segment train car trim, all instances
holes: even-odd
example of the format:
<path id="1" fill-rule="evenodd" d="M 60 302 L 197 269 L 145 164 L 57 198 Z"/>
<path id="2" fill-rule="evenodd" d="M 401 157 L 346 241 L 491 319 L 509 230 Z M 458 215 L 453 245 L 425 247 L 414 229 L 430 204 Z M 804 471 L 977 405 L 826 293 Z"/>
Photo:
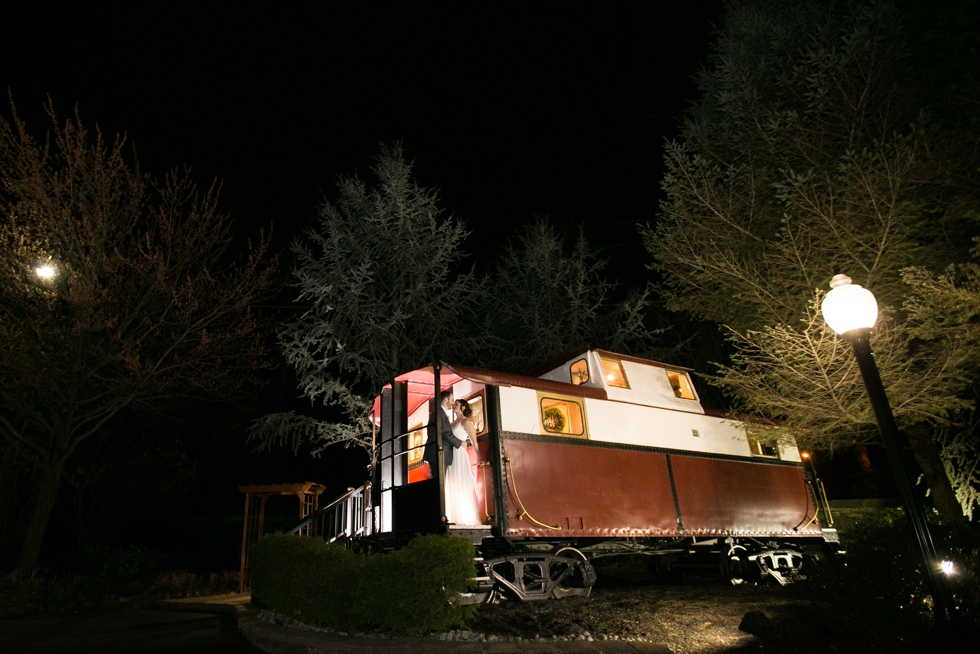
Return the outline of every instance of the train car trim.
<path id="1" fill-rule="evenodd" d="M 454 364 L 444 364 L 445 368 L 451 371 L 461 378 L 491 386 L 510 386 L 564 394 L 594 399 L 607 400 L 605 389 L 556 381 L 508 373 L 504 373 Z"/>
<path id="2" fill-rule="evenodd" d="M 523 388 L 563 394 L 578 397 L 603 400 L 608 399 L 606 391 L 601 388 L 580 385 L 508 373 L 499 372 L 441 362 L 440 390 L 445 390 L 464 380 L 487 386 Z M 395 377 L 393 381 L 406 383 L 408 395 L 408 414 L 410 415 L 426 402 L 431 401 L 434 395 L 435 376 L 432 365 L 404 373 Z M 381 392 L 375 398 L 372 412 L 374 423 L 380 427 L 381 405 Z M 382 390 L 391 388 L 391 383 L 387 383 Z"/>
<path id="3" fill-rule="evenodd" d="M 580 438 L 551 435 L 544 436 L 533 434 L 508 431 L 500 431 L 501 438 L 509 440 L 526 440 L 542 442 L 558 442 L 589 447 L 658 453 L 663 454 L 699 458 L 736 461 L 761 465 L 771 465 L 789 467 L 803 468 L 803 462 L 789 461 L 766 457 L 750 456 L 741 456 L 697 451 L 601 441 L 585 440 Z"/>
<path id="4" fill-rule="evenodd" d="M 594 352 L 603 357 L 636 363 L 656 366 L 673 370 L 688 372 L 693 372 L 694 369 L 665 363 L 653 360 L 613 352 L 588 346 L 584 346 L 563 354 L 559 355 L 548 360 L 527 373 L 532 377 L 537 377 L 560 367 L 574 358 L 589 352 Z"/>
<path id="5" fill-rule="evenodd" d="M 678 529 L 679 533 L 682 537 L 685 536 L 685 532 L 680 505 L 676 488 L 676 485 L 670 455 L 666 454 L 665 456 L 668 475 L 675 510 Z"/>
<path id="6" fill-rule="evenodd" d="M 509 511 L 507 487 L 507 474 L 503 466 L 503 442 L 500 426 L 502 422 L 500 410 L 501 405 L 499 394 L 499 389 L 495 386 L 486 386 L 486 392 L 488 433 L 486 437 L 490 441 L 488 456 L 493 479 L 495 512 L 494 516 L 496 536 L 505 536 L 509 529 Z"/>

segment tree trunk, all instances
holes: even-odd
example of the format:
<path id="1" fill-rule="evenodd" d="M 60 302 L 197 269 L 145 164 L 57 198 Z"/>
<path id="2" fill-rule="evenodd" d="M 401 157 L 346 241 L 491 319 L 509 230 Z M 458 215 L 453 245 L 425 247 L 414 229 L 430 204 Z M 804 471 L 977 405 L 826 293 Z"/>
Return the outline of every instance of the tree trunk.
<path id="1" fill-rule="evenodd" d="M 920 423 L 904 430 L 916 460 L 924 476 L 936 509 L 944 518 L 959 522 L 965 522 L 962 508 L 956 497 L 946 473 L 939 451 L 927 425 Z"/>
<path id="2" fill-rule="evenodd" d="M 41 547 L 46 530 L 55 502 L 65 466 L 65 460 L 62 459 L 48 468 L 42 477 L 37 495 L 37 499 L 25 536 L 16 567 L 33 570 L 37 565 Z"/>

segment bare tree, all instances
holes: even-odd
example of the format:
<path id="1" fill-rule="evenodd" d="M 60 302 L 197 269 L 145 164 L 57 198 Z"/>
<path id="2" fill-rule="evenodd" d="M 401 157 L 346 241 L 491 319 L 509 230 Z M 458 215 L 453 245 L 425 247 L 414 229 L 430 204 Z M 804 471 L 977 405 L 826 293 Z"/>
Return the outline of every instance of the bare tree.
<path id="1" fill-rule="evenodd" d="M 720 374 L 712 380 L 729 391 L 746 409 L 780 421 L 772 426 L 755 426 L 776 435 L 791 435 L 800 447 L 829 449 L 875 439 L 876 423 L 851 347 L 828 327 L 821 316 L 819 307 L 824 293 L 818 292 L 807 309 L 806 316 L 795 325 L 781 325 L 743 332 L 728 330 L 736 350 L 730 366 L 720 366 Z M 943 424 L 959 412 L 970 408 L 970 403 L 957 395 L 968 382 L 960 360 L 965 352 L 950 345 L 911 355 L 907 329 L 883 319 L 876 328 L 875 356 L 897 424 L 906 428 L 925 422 Z"/>
<path id="2" fill-rule="evenodd" d="M 251 305 L 269 290 L 274 272 L 263 237 L 241 262 L 228 261 L 231 220 L 217 209 L 218 186 L 199 193 L 186 170 L 154 183 L 124 156 L 125 137 L 107 143 L 99 131 L 89 132 L 78 116 L 60 123 L 49 103 L 52 127 L 42 143 L 35 141 L 13 107 L 11 121 L 0 119 L 0 342 L 0 435 L 40 472 L 35 504 L 17 564 L 34 568 L 66 465 L 80 444 L 94 435 L 124 408 L 146 413 L 177 409 L 190 398 L 205 396 L 231 397 L 250 390 L 257 381 L 252 372 L 269 365 Z"/>

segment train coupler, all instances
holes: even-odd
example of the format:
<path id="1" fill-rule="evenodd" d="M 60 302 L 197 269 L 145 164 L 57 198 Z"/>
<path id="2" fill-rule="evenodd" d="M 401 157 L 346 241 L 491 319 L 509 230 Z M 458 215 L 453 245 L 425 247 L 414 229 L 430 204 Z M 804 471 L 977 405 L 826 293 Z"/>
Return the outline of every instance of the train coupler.
<path id="1" fill-rule="evenodd" d="M 765 550 L 749 557 L 750 560 L 755 559 L 763 579 L 767 575 L 773 578 L 782 586 L 795 582 L 804 577 L 800 572 L 803 560 L 802 552 L 790 549 L 782 550 Z"/>

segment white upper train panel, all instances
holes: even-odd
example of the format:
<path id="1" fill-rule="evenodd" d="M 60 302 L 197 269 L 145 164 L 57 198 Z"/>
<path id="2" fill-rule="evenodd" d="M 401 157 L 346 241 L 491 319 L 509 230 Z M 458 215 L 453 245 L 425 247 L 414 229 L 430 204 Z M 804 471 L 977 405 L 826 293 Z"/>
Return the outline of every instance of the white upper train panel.
<path id="1" fill-rule="evenodd" d="M 605 389 L 609 400 L 695 413 L 705 413 L 689 375 L 690 369 L 613 353 L 602 350 L 582 350 L 567 356 L 564 363 L 539 376 L 544 379 Z"/>
<path id="2" fill-rule="evenodd" d="M 509 409 L 504 416 L 504 429 L 518 432 L 584 438 L 595 441 L 693 451 L 716 454 L 800 461 L 799 450 L 790 442 L 757 441 L 748 436 L 745 423 L 708 413 L 702 407 L 690 376 L 690 369 L 594 349 L 583 349 L 562 357 L 565 362 L 551 361 L 541 379 L 605 390 L 606 399 L 584 399 L 560 403 L 545 394 L 513 391 L 502 394 Z M 581 412 L 584 428 L 580 434 L 575 432 L 575 414 Z M 550 410 L 555 422 L 545 426 Z"/>

